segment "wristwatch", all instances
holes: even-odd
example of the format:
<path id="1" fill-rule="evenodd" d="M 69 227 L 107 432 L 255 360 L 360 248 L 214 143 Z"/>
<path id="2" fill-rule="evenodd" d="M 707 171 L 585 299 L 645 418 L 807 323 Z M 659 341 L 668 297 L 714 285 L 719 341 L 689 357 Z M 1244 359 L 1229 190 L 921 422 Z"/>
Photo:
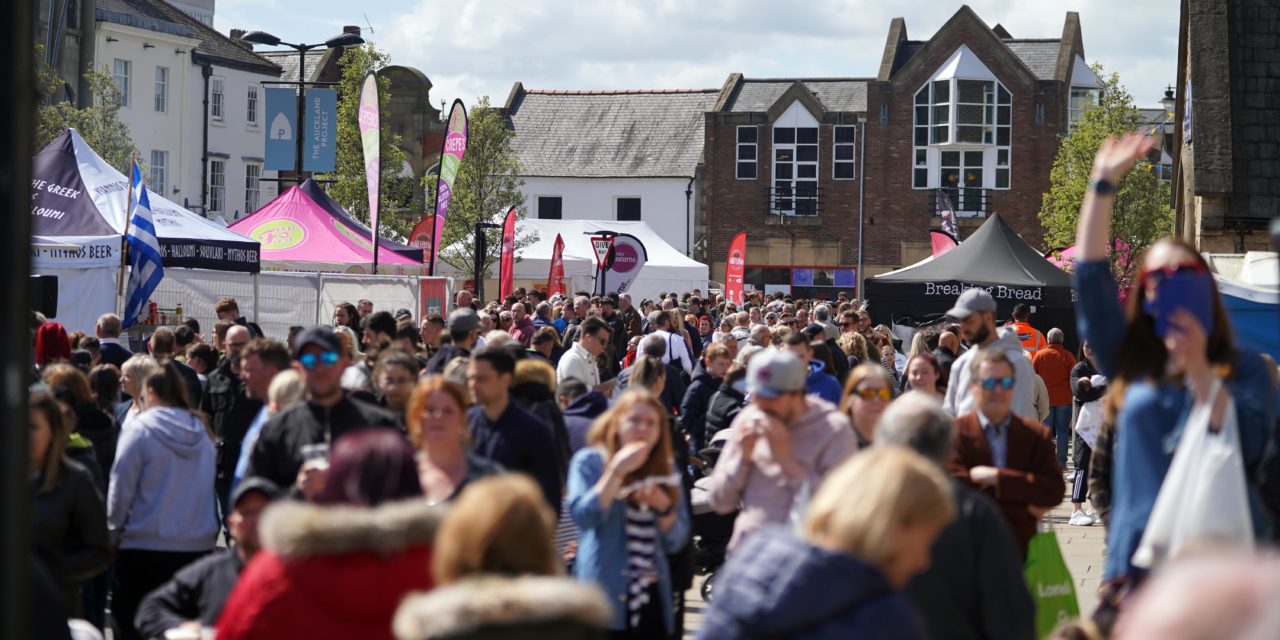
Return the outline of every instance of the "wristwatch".
<path id="1" fill-rule="evenodd" d="M 1114 195 L 1116 192 L 1116 185 L 1105 178 L 1100 178 L 1090 182 L 1089 189 L 1096 194 L 1101 195 Z"/>

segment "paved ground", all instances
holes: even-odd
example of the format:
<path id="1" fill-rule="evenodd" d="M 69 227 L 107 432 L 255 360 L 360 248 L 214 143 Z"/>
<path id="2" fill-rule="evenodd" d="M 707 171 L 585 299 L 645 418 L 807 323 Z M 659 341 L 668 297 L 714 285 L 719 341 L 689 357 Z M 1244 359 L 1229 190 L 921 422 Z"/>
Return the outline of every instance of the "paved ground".
<path id="1" fill-rule="evenodd" d="M 1080 611 L 1087 616 L 1097 607 L 1097 590 L 1100 584 L 1105 556 L 1105 529 L 1100 523 L 1087 527 L 1070 526 L 1067 522 L 1071 514 L 1070 493 L 1071 482 L 1067 482 L 1068 490 L 1063 504 L 1051 511 L 1049 518 L 1054 528 L 1066 563 L 1075 581 Z M 686 638 L 693 639 L 701 626 L 706 606 L 701 600 L 700 587 L 703 576 L 697 576 L 694 587 L 687 592 Z"/>

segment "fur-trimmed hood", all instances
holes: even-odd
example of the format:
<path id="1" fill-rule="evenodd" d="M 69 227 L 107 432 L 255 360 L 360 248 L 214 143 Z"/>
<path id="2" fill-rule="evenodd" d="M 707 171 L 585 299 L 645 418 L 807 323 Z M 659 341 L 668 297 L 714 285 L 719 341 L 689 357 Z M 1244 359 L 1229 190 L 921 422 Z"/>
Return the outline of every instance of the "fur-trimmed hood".
<path id="1" fill-rule="evenodd" d="M 413 545 L 431 544 L 443 515 L 443 508 L 430 505 L 421 499 L 411 499 L 370 508 L 347 506 L 325 506 L 295 501 L 282 501 L 268 509 L 263 518 L 260 529 L 263 547 L 284 557 L 291 558 L 370 551 L 385 555 L 395 554 Z"/>
<path id="2" fill-rule="evenodd" d="M 603 592 L 597 587 L 579 582 L 567 577 L 526 576 L 513 578 L 504 576 L 489 575 L 473 577 L 425 594 L 412 594 L 405 598 L 394 616 L 393 630 L 398 640 L 412 640 L 476 638 L 522 638 L 527 637 L 584 638 L 603 636 L 612 615 L 612 610 Z"/>

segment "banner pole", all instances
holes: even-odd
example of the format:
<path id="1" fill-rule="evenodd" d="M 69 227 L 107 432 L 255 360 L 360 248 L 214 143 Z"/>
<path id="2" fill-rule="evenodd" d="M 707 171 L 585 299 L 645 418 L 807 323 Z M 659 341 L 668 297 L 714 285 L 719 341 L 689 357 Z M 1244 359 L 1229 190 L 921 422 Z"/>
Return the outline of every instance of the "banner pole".
<path id="1" fill-rule="evenodd" d="M 117 311 L 122 313 L 121 303 L 123 292 L 127 253 L 127 242 L 132 214 L 133 196 L 133 169 L 136 164 L 136 154 L 131 152 L 128 180 L 127 201 L 125 215 L 126 222 L 121 241 L 121 256 L 118 276 L 117 299 Z"/>

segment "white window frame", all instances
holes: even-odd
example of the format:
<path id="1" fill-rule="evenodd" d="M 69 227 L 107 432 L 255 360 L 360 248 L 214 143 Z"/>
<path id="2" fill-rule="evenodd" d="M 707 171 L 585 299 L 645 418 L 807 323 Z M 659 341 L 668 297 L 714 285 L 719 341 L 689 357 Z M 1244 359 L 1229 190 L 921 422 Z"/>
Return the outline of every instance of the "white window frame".
<path id="1" fill-rule="evenodd" d="M 740 125 L 735 128 L 735 175 L 737 180 L 756 180 L 759 176 L 759 139 L 760 127 L 756 125 Z M 754 130 L 756 138 L 754 142 L 741 142 L 741 132 L 747 129 Z M 742 167 L 748 163 L 755 168 L 754 175 L 746 177 L 742 176 Z M 748 148 L 753 159 L 742 159 L 742 155 Z"/>
<path id="2" fill-rule="evenodd" d="M 262 168 L 261 164 L 254 162 L 246 162 L 245 167 L 245 199 L 243 212 L 247 216 L 254 212 L 260 207 L 261 199 L 261 180 Z"/>
<path id="3" fill-rule="evenodd" d="M 148 189 L 155 193 L 162 195 L 166 195 L 167 179 L 168 152 L 163 150 L 152 150 L 150 154 Z"/>
<path id="4" fill-rule="evenodd" d="M 614 206 L 615 220 L 622 221 L 621 216 L 620 207 L 622 200 L 635 200 L 640 208 L 640 213 L 636 220 L 643 220 L 643 198 L 638 195 L 630 195 L 626 196 L 614 196 Z"/>
<path id="5" fill-rule="evenodd" d="M 917 190 L 950 187 L 941 183 L 941 152 L 946 151 L 980 151 L 984 152 L 983 183 L 972 188 L 999 190 L 1011 190 L 1012 94 L 1000 80 L 954 77 L 928 81 L 913 94 L 913 125 L 912 188 Z M 984 82 L 993 84 L 989 103 L 984 93 L 984 103 L 959 103 L 958 82 Z M 984 110 L 983 123 L 962 125 L 957 122 L 958 110 L 962 106 L 981 106 Z M 987 128 L 982 142 L 956 142 L 960 126 L 981 126 Z M 945 98 L 938 97 L 938 89 L 945 86 L 947 94 Z M 922 122 L 922 113 L 929 119 Z"/>
<path id="6" fill-rule="evenodd" d="M 857 157 L 856 155 L 858 130 L 857 125 L 833 125 L 832 130 L 832 170 L 831 174 L 833 180 L 857 180 Z M 836 172 L 837 166 L 847 164 L 852 169 L 849 177 L 838 177 Z M 853 134 L 852 142 L 837 142 L 840 132 L 846 130 Z M 848 148 L 850 155 L 848 159 L 842 159 L 838 157 L 839 150 Z"/>
<path id="7" fill-rule="evenodd" d="M 1086 102 L 1077 100 L 1077 94 L 1082 92 L 1081 98 L 1089 98 L 1092 106 L 1096 106 L 1100 104 L 1101 96 L 1101 89 L 1092 86 L 1072 85 L 1069 90 L 1068 105 L 1069 110 L 1068 129 L 1072 128 L 1083 118 L 1084 114 L 1087 109 Z"/>
<path id="8" fill-rule="evenodd" d="M 131 61 L 117 58 L 113 60 L 112 77 L 119 91 L 118 105 L 125 108 L 130 107 L 130 89 Z"/>
<path id="9" fill-rule="evenodd" d="M 162 66 L 155 66 L 155 87 L 154 108 L 155 112 L 162 113 L 167 113 L 169 74 L 169 68 Z"/>
<path id="10" fill-rule="evenodd" d="M 208 214 L 224 213 L 226 201 L 226 167 L 227 161 L 223 159 L 210 159 L 209 170 L 209 199 Z"/>
<path id="11" fill-rule="evenodd" d="M 218 76 L 213 76 L 210 80 L 210 120 L 217 122 L 223 122 L 225 114 L 225 78 Z"/>
<path id="12" fill-rule="evenodd" d="M 772 143 L 770 183 L 773 195 L 769 205 L 771 214 L 808 217 L 820 214 L 820 141 L 822 124 L 800 103 L 795 101 L 770 127 L 770 138 Z M 798 205 L 802 200 L 812 204 L 813 211 L 803 213 Z M 784 165 L 790 165 L 790 177 L 780 177 L 779 168 Z M 812 132 L 812 141 L 802 141 L 802 132 Z M 801 159 L 801 151 L 812 152 L 812 159 Z M 779 156 L 789 153 L 791 158 L 780 162 Z M 781 134 L 788 130 L 792 131 L 788 137 Z M 807 192 L 811 186 L 812 193 Z"/>
<path id="13" fill-rule="evenodd" d="M 246 121 L 248 127 L 257 128 L 259 124 L 260 100 L 260 90 L 258 85 L 250 83 L 247 88 L 246 111 Z"/>

